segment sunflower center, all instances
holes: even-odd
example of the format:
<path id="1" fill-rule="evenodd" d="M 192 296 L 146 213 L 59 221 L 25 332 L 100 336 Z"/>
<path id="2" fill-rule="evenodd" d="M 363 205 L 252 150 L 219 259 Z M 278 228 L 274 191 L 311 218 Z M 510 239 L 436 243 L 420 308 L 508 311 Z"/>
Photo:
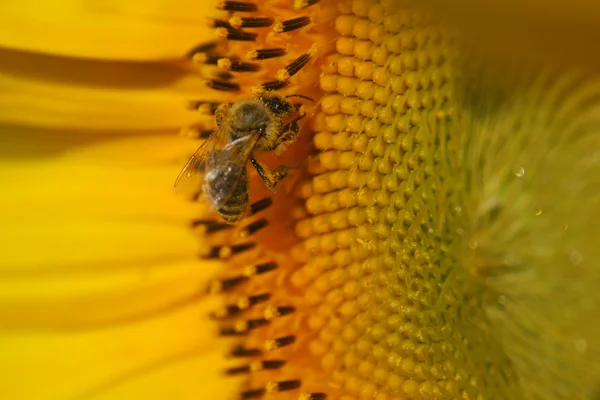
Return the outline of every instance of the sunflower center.
<path id="1" fill-rule="evenodd" d="M 330 384 L 329 393 L 364 398 L 477 398 L 483 383 L 469 366 L 482 360 L 465 360 L 466 346 L 488 348 L 477 339 L 456 329 L 460 316 L 452 314 L 452 310 L 471 309 L 456 293 L 464 293 L 462 278 L 454 276 L 454 263 L 447 255 L 453 233 L 449 232 L 443 217 L 452 207 L 444 208 L 447 186 L 443 174 L 443 151 L 441 147 L 451 116 L 451 48 L 444 32 L 431 24 L 419 11 L 395 2 L 353 1 L 336 20 L 336 52 L 325 64 L 320 86 L 326 93 L 322 100 L 322 112 L 316 117 L 317 132 L 313 141 L 320 151 L 314 177 L 299 190 L 310 215 L 297 221 L 296 234 L 303 239 L 294 255 L 303 264 L 291 277 L 290 282 L 304 293 L 304 304 L 314 310 L 307 319 L 310 354 L 317 359 Z"/>

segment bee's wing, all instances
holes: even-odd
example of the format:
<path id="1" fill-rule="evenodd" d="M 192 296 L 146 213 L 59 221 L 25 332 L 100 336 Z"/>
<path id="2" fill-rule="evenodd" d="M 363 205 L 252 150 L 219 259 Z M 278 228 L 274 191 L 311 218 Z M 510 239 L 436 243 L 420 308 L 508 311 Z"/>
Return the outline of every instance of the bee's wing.
<path id="1" fill-rule="evenodd" d="M 198 196 L 205 181 L 210 180 L 210 193 L 206 193 L 215 207 L 223 206 L 229 200 L 241 178 L 245 176 L 247 161 L 258 140 L 259 135 L 248 135 L 226 144 L 224 140 L 218 137 L 208 139 L 195 153 L 180 174 L 175 183 L 176 193 L 183 191 L 194 197 Z"/>
<path id="2" fill-rule="evenodd" d="M 174 185 L 174 191 L 176 195 L 181 195 L 193 199 L 197 198 L 201 191 L 202 185 L 204 181 L 204 173 L 206 169 L 209 158 L 212 154 L 222 149 L 227 145 L 227 141 L 219 131 L 214 131 L 200 146 L 185 165 L 176 179 Z"/>
<path id="3" fill-rule="evenodd" d="M 227 203 L 231 196 L 242 179 L 247 179 L 246 171 L 247 161 L 259 138 L 259 135 L 247 135 L 232 142 L 219 151 L 215 153 L 211 158 L 209 170 L 205 176 L 205 180 L 210 182 L 210 193 L 206 193 L 215 207 L 220 207 Z"/>

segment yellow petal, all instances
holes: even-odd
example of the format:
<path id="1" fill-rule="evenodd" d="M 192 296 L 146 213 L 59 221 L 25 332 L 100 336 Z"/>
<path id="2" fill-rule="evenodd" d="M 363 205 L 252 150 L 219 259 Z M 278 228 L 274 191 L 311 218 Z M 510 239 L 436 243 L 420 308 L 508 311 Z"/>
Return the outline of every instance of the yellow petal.
<path id="1" fill-rule="evenodd" d="M 160 0 L 144 1 L 125 1 L 113 0 L 105 1 L 65 0 L 26 0 L 15 2 L 1 2 L 0 7 L 0 46 L 13 49 L 75 57 L 96 58 L 119 60 L 140 60 L 173 59 L 179 58 L 200 42 L 211 40 L 213 33 L 207 22 L 207 17 L 214 13 L 216 0 L 202 1 L 187 0 L 174 2 Z"/>
<path id="2" fill-rule="evenodd" d="M 0 123 L 19 124 L 26 126 L 55 127 L 69 129 L 107 130 L 111 129 L 142 130 L 176 129 L 199 120 L 199 115 L 187 109 L 187 101 L 200 98 L 207 100 L 211 94 L 204 85 L 202 77 L 171 65 L 143 63 L 104 62 L 39 55 L 0 49 Z"/>
<path id="3" fill-rule="evenodd" d="M 214 332 L 206 324 L 205 317 L 211 307 L 209 303 L 197 303 L 159 314 L 151 318 L 89 330 L 83 329 L 49 332 L 0 331 L 0 358 L 3 381 L 0 391 L 3 399 L 49 399 L 128 398 L 126 394 L 144 394 L 143 398 L 154 399 L 164 399 L 165 392 L 181 393 L 181 398 L 213 398 L 217 394 L 227 396 L 231 389 L 219 379 L 224 364 L 222 355 L 228 345 L 224 342 L 215 344 L 210 340 Z M 175 374 L 181 374 L 182 380 L 177 379 Z M 145 295 L 152 296 L 151 290 Z M 84 307 L 78 312 L 86 312 Z"/>
<path id="4" fill-rule="evenodd" d="M 216 273 L 219 264 L 201 263 L 195 258 L 200 245 L 188 226 L 197 206 L 185 204 L 171 194 L 172 183 L 185 157 L 196 144 L 168 135 L 129 138 L 85 137 L 46 132 L 19 131 L 20 141 L 15 136 L 17 132 L 4 130 L 7 155 L 0 163 L 0 179 L 7 185 L 0 198 L 2 257 L 0 268 L 0 360 L 3 378 L 0 397 L 20 399 L 109 398 L 164 398 L 166 392 L 181 393 L 180 398 L 212 398 L 218 394 L 228 395 L 228 387 L 218 384 L 227 343 L 214 344 L 215 329 L 206 319 L 220 301 L 204 296 L 208 279 Z M 32 154 L 22 144 L 28 141 L 34 143 Z M 198 376 L 207 384 L 197 385 Z"/>
<path id="5" fill-rule="evenodd" d="M 64 270 L 83 263 L 94 269 L 109 264 L 187 256 L 194 253 L 194 239 L 185 229 L 191 206 L 184 204 L 172 194 L 173 181 L 186 155 L 196 145 L 174 135 L 135 139 L 111 139 L 65 150 L 62 154 L 44 157 L 5 159 L 1 161 L 0 174 L 6 189 L 2 194 L 4 220 L 11 233 L 5 240 L 6 249 L 3 259 L 3 269 L 16 270 L 59 267 Z M 36 252 L 26 252 L 27 247 L 35 244 Z M 53 137 L 50 133 L 44 140 L 52 141 Z M 56 240 L 49 243 L 48 236 Z"/>
<path id="6" fill-rule="evenodd" d="M 172 162 L 175 153 L 173 144 L 184 144 L 177 138 L 159 137 L 128 140 L 109 140 L 104 144 L 96 144 L 45 158 L 6 160 L 0 164 L 0 173 L 9 190 L 0 199 L 5 230 L 3 257 L 0 267 L 2 298 L 6 300 L 1 312 L 3 324 L 31 327 L 46 327 L 54 324 L 83 325 L 124 318 L 138 309 L 146 310 L 172 295 L 137 296 L 138 292 L 152 289 L 160 278 L 176 287 L 176 277 L 191 275 L 197 278 L 210 276 L 210 270 L 193 268 L 198 247 L 197 239 L 188 229 L 189 219 L 193 213 L 193 207 L 179 202 L 171 194 L 172 183 L 179 167 Z M 114 293 L 114 297 L 125 300 L 132 310 L 109 306 L 103 295 Z M 187 297 L 200 291 L 202 285 L 188 281 L 191 285 L 186 289 L 180 287 L 178 296 Z M 68 302 L 85 297 L 86 313 L 70 313 L 65 311 L 79 308 L 81 304 Z M 53 140 L 49 134 L 45 140 Z"/>

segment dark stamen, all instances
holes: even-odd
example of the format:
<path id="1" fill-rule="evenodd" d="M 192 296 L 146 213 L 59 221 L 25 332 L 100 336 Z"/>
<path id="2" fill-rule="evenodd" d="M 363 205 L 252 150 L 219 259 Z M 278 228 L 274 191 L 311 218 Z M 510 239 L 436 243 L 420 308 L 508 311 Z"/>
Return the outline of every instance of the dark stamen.
<path id="1" fill-rule="evenodd" d="M 287 381 L 273 382 L 273 391 L 284 391 L 296 389 L 300 387 L 301 385 L 301 381 L 299 380 L 289 380 Z"/>
<path id="2" fill-rule="evenodd" d="M 225 319 L 234 316 L 251 307 L 255 305 L 266 301 L 270 298 L 270 294 L 266 293 L 268 294 L 263 294 L 251 296 L 244 298 L 240 299 L 236 304 L 232 304 L 226 305 L 223 309 L 212 314 L 212 318 L 219 320 Z"/>
<path id="3" fill-rule="evenodd" d="M 260 65 L 255 63 L 241 62 L 242 61 L 231 60 L 229 69 L 232 71 L 239 72 L 252 72 L 260 70 Z"/>
<path id="4" fill-rule="evenodd" d="M 204 53 L 209 52 L 213 50 L 217 47 L 217 42 L 208 42 L 210 43 L 205 43 L 197 46 L 190 50 L 188 54 L 190 55 L 190 57 L 198 53 Z"/>
<path id="5" fill-rule="evenodd" d="M 208 290 L 209 293 L 216 293 L 229 290 L 234 288 L 240 284 L 248 280 L 251 276 L 265 273 L 269 272 L 277 268 L 277 264 L 273 262 L 268 262 L 270 263 L 266 263 L 255 265 L 251 271 L 244 274 L 221 280 L 215 281 L 209 285 Z"/>
<path id="6" fill-rule="evenodd" d="M 230 357 L 254 357 L 258 356 L 262 353 L 260 349 L 252 348 L 245 348 L 244 346 L 240 345 L 232 349 L 229 354 Z"/>
<path id="7" fill-rule="evenodd" d="M 303 16 L 301 17 L 292 19 L 285 21 L 282 22 L 282 27 L 281 31 L 283 32 L 287 32 L 295 30 L 303 27 L 307 25 L 311 22 L 311 18 L 308 16 Z"/>
<path id="8" fill-rule="evenodd" d="M 233 29 L 233 28 L 229 22 L 224 20 L 217 19 L 213 19 L 212 22 L 212 27 L 217 28 L 224 28 Z"/>
<path id="9" fill-rule="evenodd" d="M 270 197 L 266 197 L 250 205 L 250 211 L 251 215 L 253 215 L 259 212 L 264 210 L 270 206 L 272 205 L 272 200 Z"/>
<path id="10" fill-rule="evenodd" d="M 307 64 L 310 59 L 310 54 L 306 53 L 300 56 L 290 64 L 287 66 L 285 68 L 289 77 L 290 77 L 296 74 L 303 67 Z"/>
<path id="11" fill-rule="evenodd" d="M 295 311 L 295 307 L 291 306 L 279 306 L 281 307 L 276 307 L 276 317 L 279 317 L 291 314 L 292 313 Z"/>
<path id="12" fill-rule="evenodd" d="M 237 323 L 233 326 L 225 327 L 221 327 L 219 332 L 221 336 L 237 336 L 244 335 L 251 330 L 255 329 L 268 324 L 270 322 L 264 318 L 257 318 L 253 319 L 243 320 Z"/>
<path id="13" fill-rule="evenodd" d="M 294 335 L 288 335 L 290 336 L 286 336 L 274 339 L 268 340 L 265 343 L 265 349 L 270 350 L 272 350 L 287 346 L 294 343 L 296 339 Z"/>
<path id="14" fill-rule="evenodd" d="M 213 79 L 208 81 L 207 82 L 206 84 L 209 88 L 221 91 L 240 91 L 240 87 L 238 83 L 216 80 Z"/>
<path id="15" fill-rule="evenodd" d="M 306 8 L 315 4 L 319 2 L 321 0 L 303 0 L 300 2 L 298 2 L 302 5 L 300 7 L 296 7 L 301 9 Z"/>
<path id="16" fill-rule="evenodd" d="M 277 264 L 273 262 L 269 263 L 267 263 L 259 264 L 255 266 L 255 272 L 256 274 L 260 274 L 268 272 L 273 270 L 277 268 Z"/>
<path id="17" fill-rule="evenodd" d="M 233 255 L 237 254 L 246 250 L 247 250 L 251 249 L 255 247 L 255 243 L 250 242 L 248 243 L 243 243 L 231 246 L 232 254 Z"/>
<path id="18" fill-rule="evenodd" d="M 226 305 L 223 311 L 213 313 L 211 316 L 214 319 L 220 320 L 223 319 L 228 318 L 240 313 L 242 310 L 239 306 L 235 305 Z"/>
<path id="19" fill-rule="evenodd" d="M 252 28 L 267 27 L 271 26 L 274 22 L 275 21 L 271 18 L 263 17 L 252 17 L 248 18 L 242 18 L 240 27 L 245 28 Z"/>
<path id="20" fill-rule="evenodd" d="M 227 11 L 238 12 L 253 12 L 258 10 L 257 5 L 253 3 L 244 2 L 238 1 L 223 1 L 217 8 Z"/>
<path id="21" fill-rule="evenodd" d="M 280 57 L 286 55 L 288 51 L 284 48 L 270 48 L 268 49 L 263 49 L 253 50 L 248 53 L 248 58 L 254 60 L 262 60 Z"/>
<path id="22" fill-rule="evenodd" d="M 216 293 L 230 290 L 236 287 L 242 283 L 248 280 L 250 278 L 247 276 L 236 276 L 234 277 L 215 281 L 210 284 L 208 288 L 208 293 Z"/>
<path id="23" fill-rule="evenodd" d="M 265 360 L 263 361 L 257 361 L 250 364 L 245 365 L 237 367 L 230 368 L 225 370 L 225 373 L 229 375 L 234 375 L 252 372 L 270 369 L 276 369 L 280 368 L 285 365 L 285 361 L 279 360 Z"/>
<path id="24" fill-rule="evenodd" d="M 225 36 L 226 39 L 234 41 L 253 41 L 257 38 L 258 34 L 254 32 L 250 32 L 236 29 L 227 29 L 227 32 Z"/>
<path id="25" fill-rule="evenodd" d="M 284 364 L 285 366 L 285 361 L 281 360 L 263 360 L 261 363 L 261 369 L 274 369 L 281 368 Z"/>
<path id="26" fill-rule="evenodd" d="M 260 219 L 258 220 L 253 222 L 245 227 L 244 226 L 243 232 L 247 235 L 251 235 L 257 232 L 262 229 L 268 225 L 268 221 L 265 219 Z"/>
<path id="27" fill-rule="evenodd" d="M 245 327 L 245 331 L 251 330 L 265 325 L 269 323 L 268 319 L 262 318 L 259 318 L 255 319 L 250 319 L 246 321 Z"/>
<path id="28" fill-rule="evenodd" d="M 326 398 L 326 394 L 324 393 L 310 393 L 308 394 L 307 395 L 306 400 L 325 400 Z"/>
<path id="29" fill-rule="evenodd" d="M 221 327 L 219 331 L 219 335 L 226 337 L 238 336 L 242 336 L 246 334 L 248 332 L 246 331 L 242 331 L 238 330 L 234 327 Z"/>
<path id="30" fill-rule="evenodd" d="M 275 81 L 266 82 L 261 85 L 262 86 L 264 90 L 277 90 L 282 88 L 288 85 L 288 81 L 275 80 Z"/>
<path id="31" fill-rule="evenodd" d="M 206 233 L 213 233 L 225 229 L 231 228 L 231 225 L 215 221 L 213 220 L 197 219 L 191 221 L 191 227 L 194 228 L 201 226 L 206 226 Z M 209 131 L 209 134 L 213 132 Z"/>
<path id="32" fill-rule="evenodd" d="M 223 246 L 213 246 L 210 251 L 206 258 L 219 258 L 219 256 L 221 253 Z"/>
<path id="33" fill-rule="evenodd" d="M 231 73 L 227 71 L 219 71 L 218 73 L 214 75 L 215 78 L 219 80 L 226 81 L 228 81 L 234 78 L 235 76 Z"/>
<path id="34" fill-rule="evenodd" d="M 250 307 L 263 302 L 267 301 L 271 296 L 268 292 L 263 294 L 255 295 L 247 297 L 248 301 L 248 307 Z"/>
<path id="35" fill-rule="evenodd" d="M 250 365 L 246 365 L 242 366 L 236 367 L 226 369 L 224 372 L 229 375 L 235 375 L 245 373 L 249 373 L 250 371 Z"/>
<path id="36" fill-rule="evenodd" d="M 205 54 L 202 62 L 207 65 L 217 65 L 217 63 L 220 58 L 219 56 L 215 55 L 211 55 Z"/>
<path id="37" fill-rule="evenodd" d="M 226 257 L 238 254 L 244 251 L 255 247 L 255 243 L 249 242 L 250 243 L 245 243 L 229 246 L 225 245 L 219 246 L 213 246 L 210 251 L 206 258 L 217 258 Z"/>
<path id="38" fill-rule="evenodd" d="M 256 389 L 244 391 L 240 394 L 240 400 L 249 400 L 256 399 L 261 397 L 265 394 L 265 390 L 266 389 L 262 388 L 260 389 Z"/>

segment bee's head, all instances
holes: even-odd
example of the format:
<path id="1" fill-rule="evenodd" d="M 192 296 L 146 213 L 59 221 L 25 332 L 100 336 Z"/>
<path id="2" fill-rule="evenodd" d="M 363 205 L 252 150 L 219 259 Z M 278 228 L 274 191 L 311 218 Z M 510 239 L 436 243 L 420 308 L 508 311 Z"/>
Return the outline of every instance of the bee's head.
<path id="1" fill-rule="evenodd" d="M 293 106 L 284 98 L 272 92 L 266 92 L 261 95 L 261 100 L 268 109 L 273 113 L 277 115 L 287 115 L 292 112 Z"/>

